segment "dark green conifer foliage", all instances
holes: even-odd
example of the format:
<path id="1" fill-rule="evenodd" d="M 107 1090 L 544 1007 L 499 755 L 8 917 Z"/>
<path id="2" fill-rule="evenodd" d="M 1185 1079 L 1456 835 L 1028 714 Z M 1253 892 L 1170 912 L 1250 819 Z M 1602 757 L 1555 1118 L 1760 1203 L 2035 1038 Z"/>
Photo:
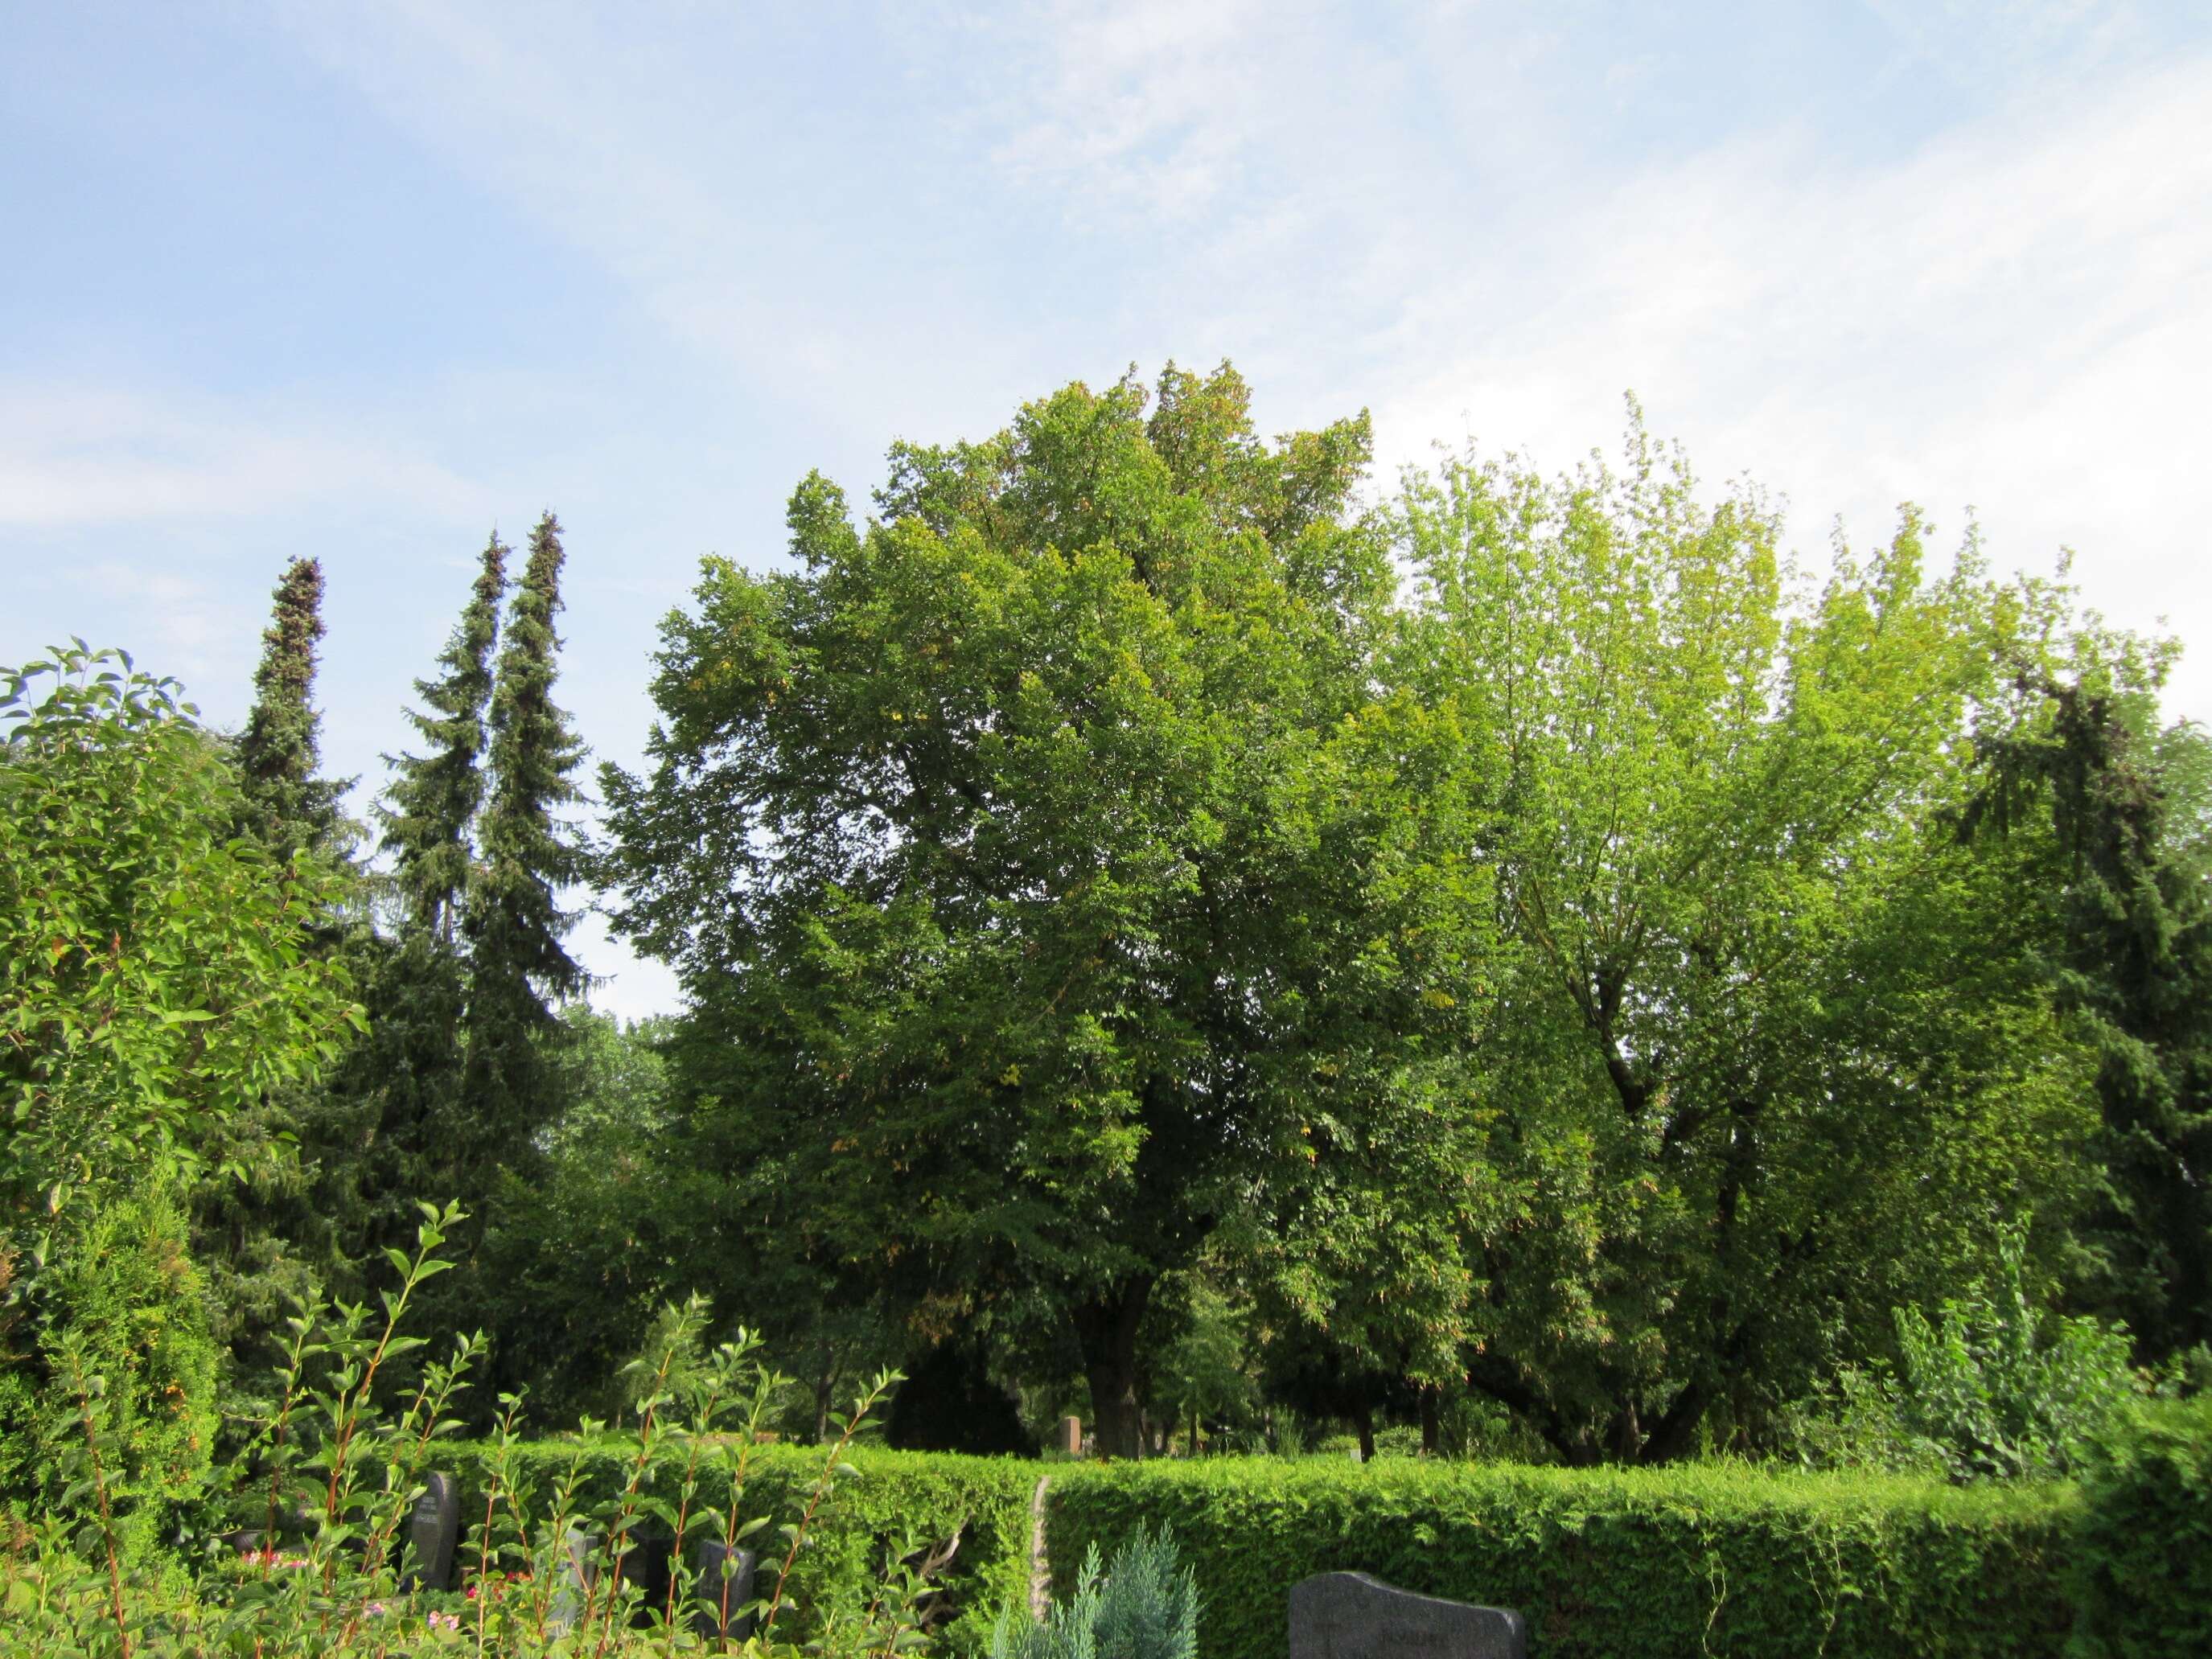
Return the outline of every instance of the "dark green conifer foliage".
<path id="1" fill-rule="evenodd" d="M 313 1193 L 327 1097 L 321 1084 L 295 1082 L 280 1085 L 226 1120 L 204 1146 L 204 1171 L 189 1190 L 194 1254 L 204 1265 L 210 1329 L 232 1358 L 228 1386 L 258 1386 L 291 1297 L 327 1271 L 333 1255 Z M 289 562 L 273 595 L 273 612 L 254 678 L 255 702 L 233 751 L 243 800 L 236 828 L 289 862 L 289 880 L 321 880 L 299 861 L 344 863 L 354 828 L 340 814 L 339 801 L 353 781 L 318 776 L 319 720 L 313 702 L 322 620 L 323 574 L 318 560 L 302 557 Z M 343 961 L 350 975 L 360 964 L 343 915 L 332 911 L 318 917 L 307 937 L 319 955 Z"/>
<path id="2" fill-rule="evenodd" d="M 264 654 L 254 676 L 255 702 L 236 749 L 243 789 L 249 804 L 249 822 L 242 825 L 280 853 L 301 847 L 327 851 L 335 841 L 340 823 L 337 803 L 349 782 L 317 778 L 319 719 L 312 704 L 317 643 L 325 632 L 320 612 L 324 579 L 318 559 L 294 558 L 275 591 L 272 621 L 264 635 Z"/>
<path id="3" fill-rule="evenodd" d="M 552 697 L 559 641 L 555 629 L 563 556 L 557 520 L 548 511 L 532 533 L 527 562 L 507 617 L 490 705 L 491 787 L 478 826 L 478 860 L 464 900 L 463 929 L 468 950 L 467 1048 L 456 1144 L 462 1180 L 455 1196 L 479 1205 L 500 1169 L 528 1163 L 532 1134 L 545 1122 L 555 1104 L 541 1062 L 543 1044 L 558 1031 L 547 1002 L 582 992 L 587 978 L 562 945 L 574 918 L 560 908 L 557 895 L 581 875 L 581 848 L 561 811 L 580 798 L 572 776 L 586 751 Z"/>
<path id="4" fill-rule="evenodd" d="M 482 801 L 486 709 L 492 690 L 492 665 L 508 550 L 495 532 L 485 547 L 470 601 L 440 661 L 441 678 L 416 680 L 415 688 L 429 712 L 407 711 L 407 718 L 429 744 L 428 755 L 399 757 L 385 818 L 385 848 L 391 853 L 407 926 L 418 927 L 450 943 L 456 935 L 461 896 L 468 883 L 472 855 L 469 833 Z"/>
<path id="5" fill-rule="evenodd" d="M 2052 717 L 2039 732 L 1990 745 L 1996 782 L 1967 823 L 2006 825 L 2038 799 L 2047 803 L 2062 863 L 2063 947 L 2056 966 L 2063 998 L 2092 1023 L 2097 1047 L 2104 1175 L 2100 1201 L 2081 1234 L 2097 1310 L 2124 1318 L 2137 1340 L 2139 1358 L 2154 1362 L 2212 1340 L 2212 915 L 2203 800 L 2191 801 L 2212 749 L 2194 726 L 2155 733 L 2143 699 L 2042 678 L 2022 687 L 2047 697 Z"/>
<path id="6" fill-rule="evenodd" d="M 415 682 L 424 709 L 405 711 L 426 750 L 389 759 L 396 775 L 380 813 L 396 921 L 392 932 L 365 940 L 356 976 L 370 1017 L 368 1034 L 351 1052 L 328 1088 L 318 1200 L 334 1237 L 332 1285 L 341 1296 L 366 1293 L 351 1264 L 380 1261 L 386 1248 L 405 1245 L 415 1231 L 417 1199 L 482 1185 L 469 1180 L 461 1085 L 467 1037 L 465 1023 L 466 964 L 459 916 L 476 861 L 474 830 L 483 801 L 493 662 L 509 550 L 495 532 L 485 544 L 471 596 L 438 661 L 438 675 Z"/>

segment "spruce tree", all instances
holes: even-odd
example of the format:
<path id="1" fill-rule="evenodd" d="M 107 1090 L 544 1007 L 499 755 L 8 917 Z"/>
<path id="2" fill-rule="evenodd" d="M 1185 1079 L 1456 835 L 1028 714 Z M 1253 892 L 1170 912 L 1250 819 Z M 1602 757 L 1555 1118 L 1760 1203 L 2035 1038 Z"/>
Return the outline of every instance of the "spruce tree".
<path id="1" fill-rule="evenodd" d="M 236 757 L 248 810 L 247 829 L 280 854 L 304 846 L 321 852 L 333 847 L 340 824 L 337 803 L 349 782 L 318 778 L 319 719 L 312 702 L 318 643 L 325 632 L 320 612 L 324 580 L 319 560 L 301 556 L 290 562 L 274 592 L 272 619 L 264 635 L 264 653 L 254 676 L 255 699 L 245 729 L 237 742 Z"/>
<path id="2" fill-rule="evenodd" d="M 461 1189 L 465 1118 L 460 1107 L 466 971 L 459 926 L 461 899 L 472 878 L 475 821 L 483 799 L 487 710 L 509 549 L 494 532 L 483 550 L 471 593 L 438 661 L 438 675 L 414 682 L 424 709 L 403 712 L 425 742 L 425 752 L 386 758 L 396 775 L 379 814 L 397 914 L 394 929 L 379 937 L 360 976 L 371 1028 L 332 1083 L 334 1143 L 323 1198 L 350 1260 L 379 1261 L 386 1247 L 404 1246 L 414 1234 L 417 1199 L 451 1197 Z"/>
<path id="3" fill-rule="evenodd" d="M 463 903 L 469 980 L 460 1139 L 466 1156 L 459 1197 L 481 1205 L 501 1168 L 527 1164 L 532 1137 L 557 1106 L 539 1051 L 559 1033 L 548 1002 L 582 992 L 587 977 L 562 944 L 574 918 L 559 907 L 558 896 L 582 875 L 582 848 L 561 811 L 581 798 L 572 777 L 586 752 L 553 697 L 560 641 L 555 629 L 563 556 L 557 520 L 548 511 L 532 533 L 525 574 L 513 599 L 500 652 L 490 707 L 491 790 L 478 825 L 479 858 Z"/>
<path id="4" fill-rule="evenodd" d="M 2129 1324 L 2141 1359 L 2154 1363 L 2212 1341 L 2212 898 L 2205 823 L 2179 814 L 2170 783 L 2205 770 L 2212 749 L 2193 726 L 2154 733 L 2145 699 L 2028 675 L 2021 686 L 2047 699 L 2049 722 L 2026 735 L 1989 744 L 1994 782 L 1966 821 L 1969 834 L 1984 820 L 2005 828 L 2032 802 L 2046 806 L 2055 834 L 2063 942 L 2052 966 L 2059 999 L 2085 1021 L 2096 1043 L 2103 1172 L 2098 1203 L 2078 1232 L 2088 1305 Z"/>
<path id="5" fill-rule="evenodd" d="M 204 1172 L 190 1190 L 194 1252 L 204 1263 L 210 1328 L 229 1353 L 226 1392 L 257 1383 L 291 1297 L 325 1273 L 334 1252 L 313 1192 L 326 1102 L 321 1085 L 287 1085 L 234 1115 L 202 1148 Z M 319 560 L 291 560 L 276 589 L 248 720 L 232 750 L 242 799 L 235 830 L 262 844 L 286 867 L 285 880 L 322 879 L 299 862 L 343 861 L 351 828 L 340 814 L 339 801 L 352 781 L 318 776 L 319 720 L 313 703 L 324 584 Z M 307 936 L 318 953 L 356 969 L 355 943 L 339 915 L 315 918 Z"/>
<path id="6" fill-rule="evenodd" d="M 456 938 L 461 895 L 468 883 L 471 862 L 471 829 L 482 801 L 486 708 L 492 690 L 492 664 L 508 550 L 495 532 L 485 547 L 470 601 L 438 663 L 444 672 L 437 679 L 417 679 L 415 689 L 430 712 L 405 711 L 407 719 L 428 742 L 429 752 L 421 757 L 404 755 L 391 763 L 398 771 L 383 817 L 385 849 L 392 855 L 395 881 L 404 904 L 404 927 L 420 927 L 450 945 Z"/>

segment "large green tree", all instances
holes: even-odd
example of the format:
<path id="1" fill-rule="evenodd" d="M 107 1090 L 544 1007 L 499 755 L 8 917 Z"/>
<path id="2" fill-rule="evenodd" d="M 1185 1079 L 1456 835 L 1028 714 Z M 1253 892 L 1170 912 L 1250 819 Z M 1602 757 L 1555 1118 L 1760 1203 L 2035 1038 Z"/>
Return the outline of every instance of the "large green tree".
<path id="1" fill-rule="evenodd" d="M 327 1099 L 319 1083 L 296 1081 L 275 1088 L 246 1109 L 225 1117 L 205 1146 L 207 1162 L 190 1194 L 194 1249 L 205 1280 L 214 1332 L 231 1354 L 225 1381 L 233 1387 L 257 1385 L 275 1355 L 269 1345 L 295 1300 L 331 1267 L 333 1254 L 315 1194 L 314 1150 L 321 1139 Z M 319 561 L 295 557 L 287 567 L 275 591 L 248 718 L 234 750 L 243 805 L 239 830 L 259 842 L 290 880 L 298 858 L 344 870 L 349 902 L 360 886 L 346 855 L 354 829 L 341 815 L 339 803 L 351 782 L 319 775 L 319 716 L 313 705 L 324 584 Z M 300 896 L 319 951 L 341 958 L 349 971 L 363 969 L 364 928 L 349 923 L 345 909 L 305 890 Z"/>
<path id="2" fill-rule="evenodd" d="M 362 1293 L 352 1263 L 382 1260 L 382 1250 L 411 1240 L 424 1194 L 454 1195 L 462 1180 L 456 1159 L 465 1040 L 466 960 L 460 930 L 461 906 L 477 865 L 476 825 L 485 793 L 486 717 L 509 550 L 495 532 L 482 550 L 476 580 L 432 676 L 414 683 L 422 708 L 404 711 L 424 750 L 387 757 L 394 777 L 378 811 L 385 874 L 382 927 L 356 940 L 361 989 L 370 1027 L 328 1085 L 316 1143 L 319 1196 L 341 1289 Z"/>
<path id="3" fill-rule="evenodd" d="M 896 447 L 875 520 L 855 527 L 836 487 L 810 477 L 789 509 L 796 574 L 762 577 L 709 560 L 692 611 L 665 623 L 648 775 L 605 771 L 621 926 L 680 967 L 712 1061 L 691 1085 L 720 1103 L 715 1156 L 780 1199 L 756 1218 L 821 1261 L 969 1307 L 1000 1297 L 1042 1298 L 1083 1352 L 1102 1448 L 1138 1453 L 1137 1334 L 1152 1288 L 1233 1217 L 1293 1206 L 1320 1169 L 1387 1164 L 1418 1192 L 1457 1192 L 1466 1174 L 1436 1125 L 1451 1048 L 1480 1008 L 1489 893 L 1459 815 L 1459 732 L 1376 673 L 1396 627 L 1388 549 L 1352 501 L 1370 456 L 1364 416 L 1267 443 L 1252 431 L 1244 384 L 1227 368 L 1205 378 L 1170 368 L 1158 386 L 1066 387 L 981 443 Z"/>
<path id="4" fill-rule="evenodd" d="M 390 761 L 395 774 L 382 816 L 382 849 L 390 857 L 402 903 L 399 931 L 420 930 L 450 945 L 456 939 L 461 900 L 470 884 L 474 860 L 473 829 L 484 794 L 485 718 L 493 688 L 493 661 L 509 550 L 495 532 L 487 542 L 469 601 L 438 662 L 437 678 L 416 680 L 416 690 L 425 709 L 406 711 L 407 719 L 425 742 L 425 755 L 402 754 Z"/>
<path id="5" fill-rule="evenodd" d="M 2019 896 L 2024 854 L 1962 849 L 1948 820 L 1974 787 L 1972 733 L 2020 715 L 1996 668 L 2005 651 L 2061 624 L 2045 596 L 1989 582 L 1971 544 L 1948 575 L 1924 574 L 1922 525 L 1909 511 L 1891 544 L 1862 560 L 1843 551 L 1817 591 L 1781 555 L 1778 517 L 1750 489 L 1705 497 L 1681 459 L 1632 426 L 1626 465 L 1547 480 L 1516 464 L 1458 460 L 1409 480 L 1397 511 L 1404 555 L 1420 574 L 1432 683 L 1482 744 L 1469 763 L 1489 783 L 1481 847 L 1498 875 L 1498 927 L 1509 941 L 1498 1018 L 1474 1058 L 1496 1127 L 1486 1144 L 1516 1208 L 1466 1240 L 1476 1294 L 1470 1375 L 1574 1457 L 1668 1458 L 1694 1450 L 1712 1425 L 1746 1432 L 1826 1359 L 1881 1343 L 1893 1304 L 1926 1302 L 1990 1259 L 2008 1214 L 2057 1220 L 2075 1200 L 2085 1121 L 2082 1056 L 2034 965 L 2048 911 Z"/>

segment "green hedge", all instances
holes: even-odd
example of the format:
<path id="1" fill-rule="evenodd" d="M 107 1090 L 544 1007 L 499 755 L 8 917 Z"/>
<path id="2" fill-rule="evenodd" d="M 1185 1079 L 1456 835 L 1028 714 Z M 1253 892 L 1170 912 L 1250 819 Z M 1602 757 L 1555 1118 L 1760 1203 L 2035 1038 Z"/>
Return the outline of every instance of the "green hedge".
<path id="1" fill-rule="evenodd" d="M 1143 1523 L 1169 1523 L 1198 1575 L 1205 1659 L 1283 1659 L 1288 1589 L 1316 1571 L 1358 1569 L 1412 1590 L 1520 1609 L 1528 1620 L 1531 1653 L 1547 1659 L 1650 1659 L 1723 1653 L 1741 1659 L 1809 1659 L 1809 1656 L 2056 1656 L 2064 1650 L 2072 1617 L 2063 1576 L 2077 1508 L 2069 1487 L 1959 1487 L 1894 1477 L 1767 1474 L 1723 1464 L 1644 1471 L 1571 1471 L 1511 1466 L 1225 1460 L 1057 1472 L 1048 1503 L 1048 1548 L 1057 1588 L 1064 1591 L 1093 1540 L 1107 1553 Z"/>
<path id="2" fill-rule="evenodd" d="M 1044 1466 L 1024 1460 L 892 1451 L 859 1446 L 848 1455 L 860 1477 L 842 1480 L 815 1523 L 793 1574 L 799 1607 L 867 1592 L 879 1579 L 887 1557 L 939 1540 L 964 1522 L 963 1541 L 940 1583 L 957 1612 L 939 1632 L 940 1648 L 959 1656 L 981 1652 L 1000 1607 L 1027 1595 L 1031 1498 Z M 775 1523 L 756 1540 L 766 1558 L 782 1547 L 774 1528 L 797 1518 L 824 1456 L 817 1448 L 769 1446 L 755 1451 L 740 1510 L 745 1517 L 769 1516 Z M 477 1443 L 447 1443 L 434 1455 L 434 1466 L 454 1474 L 461 1486 L 464 1536 L 481 1521 L 491 1449 Z M 532 1493 L 539 1517 L 577 1452 L 573 1442 L 534 1441 L 520 1449 L 517 1475 Z M 584 1450 L 580 1505 L 588 1509 L 617 1496 L 629 1476 L 631 1452 L 612 1440 Z M 718 1456 L 702 1462 L 697 1505 L 712 1513 L 726 1509 L 729 1481 Z M 658 1468 L 653 1490 L 672 1498 L 681 1468 Z M 807 1630 L 779 1620 L 779 1632 L 802 1638 Z"/>
<path id="3" fill-rule="evenodd" d="M 867 1592 L 894 1550 L 934 1541 L 965 1522 L 963 1545 L 943 1583 L 958 1613 L 942 1632 L 942 1649 L 963 1659 L 983 1651 L 999 1609 L 1026 1596 L 1032 1493 L 1048 1474 L 1047 1542 L 1057 1590 L 1065 1593 L 1092 1540 L 1108 1553 L 1143 1525 L 1170 1524 L 1199 1577 L 1204 1659 L 1284 1659 L 1288 1589 L 1316 1571 L 1360 1569 L 1413 1590 L 1520 1609 L 1540 1659 L 1664 1659 L 1668 1656 L 1991 1659 L 2064 1654 L 2106 1659 L 2212 1651 L 2212 1400 L 2150 1412 L 2083 1485 L 1960 1487 L 1897 1476 L 1776 1474 L 1719 1463 L 1648 1470 L 1571 1471 L 1508 1465 L 1245 1458 L 1097 1466 L 860 1449 L 797 1568 L 799 1606 Z M 793 1519 L 821 1462 L 814 1449 L 775 1446 L 757 1453 L 744 1513 Z M 617 1493 L 629 1472 L 626 1449 L 612 1441 L 583 1453 L 586 1508 Z M 574 1455 L 573 1443 L 535 1442 L 520 1452 L 524 1477 L 544 1501 Z M 487 1447 L 447 1444 L 436 1462 L 462 1477 L 465 1525 L 481 1505 Z M 720 1464 L 708 1466 L 698 1504 L 712 1511 L 726 1501 Z"/>
<path id="4" fill-rule="evenodd" d="M 2081 1613 L 2078 1652 L 2087 1659 L 2157 1659 L 2162 1656 L 2212 1654 L 2212 1395 L 2147 1408 L 2084 1475 L 2084 1507 L 2075 1581 Z"/>

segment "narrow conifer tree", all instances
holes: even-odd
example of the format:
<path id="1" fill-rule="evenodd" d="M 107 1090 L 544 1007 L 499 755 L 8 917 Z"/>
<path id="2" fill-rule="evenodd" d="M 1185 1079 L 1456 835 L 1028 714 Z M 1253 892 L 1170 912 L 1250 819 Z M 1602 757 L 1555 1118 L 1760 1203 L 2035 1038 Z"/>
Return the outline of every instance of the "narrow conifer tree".
<path id="1" fill-rule="evenodd" d="M 264 1372 L 290 1297 L 300 1294 L 326 1269 L 331 1255 L 312 1192 L 327 1097 L 322 1085 L 286 1085 L 265 1094 L 225 1121 L 218 1134 L 201 1143 L 202 1172 L 189 1190 L 193 1252 L 204 1267 L 211 1331 L 229 1356 L 225 1396 L 251 1392 Z M 255 701 L 233 751 L 245 804 L 235 826 L 299 873 L 299 858 L 344 860 L 353 830 L 338 806 L 351 781 L 318 776 L 319 720 L 313 702 L 324 585 L 319 560 L 292 559 L 273 593 L 273 611 L 253 681 Z M 319 918 L 310 934 L 317 948 L 355 969 L 355 941 L 343 916 Z"/>
<path id="2" fill-rule="evenodd" d="M 464 927 L 469 951 L 467 1050 L 462 1091 L 471 1179 L 462 1198 L 482 1198 L 499 1168 L 526 1162 L 531 1136 L 555 1108 L 538 1047 L 558 1030 L 548 1003 L 583 991 L 587 977 L 563 945 L 574 918 L 559 907 L 559 894 L 582 874 L 582 848 L 561 812 L 580 798 L 572 776 L 586 752 L 552 698 L 560 641 L 555 629 L 563 557 L 558 521 L 549 511 L 532 532 L 526 565 L 507 617 L 490 706 L 491 789 L 478 824 L 479 858 L 464 902 Z"/>
<path id="3" fill-rule="evenodd" d="M 344 1261 L 375 1261 L 413 1237 L 418 1199 L 446 1199 L 479 1187 L 468 1175 L 471 1139 L 462 1104 L 466 969 L 460 921 L 463 896 L 473 879 L 475 823 L 485 794 L 486 718 L 509 550 L 495 532 L 484 546 L 471 592 L 432 676 L 414 682 L 423 708 L 403 711 L 424 743 L 424 752 L 386 758 L 395 775 L 379 813 L 396 907 L 395 927 L 369 941 L 358 975 L 370 1027 L 331 1083 L 323 1202 Z M 341 1273 L 337 1286 L 344 1294 L 364 1294 L 366 1285 Z"/>
<path id="4" fill-rule="evenodd" d="M 2177 811 L 2166 786 L 2169 768 L 2206 769 L 2212 745 L 2187 725 L 2160 734 L 2124 697 L 2083 684 L 2022 679 L 2049 701 L 2049 727 L 1988 744 L 1994 785 L 1967 817 L 1969 830 L 1985 817 L 2002 828 L 2039 795 L 2046 800 L 2057 848 L 2064 954 L 2052 963 L 2060 1001 L 2084 1021 L 2097 1048 L 2102 1177 L 2097 1200 L 2075 1235 L 2088 1309 L 2126 1322 L 2142 1362 L 2153 1364 L 2212 1341 L 2212 902 L 2205 842 Z"/>
<path id="5" fill-rule="evenodd" d="M 281 853 L 305 847 L 322 852 L 332 849 L 341 822 L 337 804 L 348 783 L 318 778 L 319 720 L 312 703 L 318 643 L 325 632 L 320 612 L 324 578 L 318 559 L 301 557 L 291 561 L 273 594 L 273 613 L 254 678 L 255 699 L 245 729 L 237 743 L 236 757 L 251 817 L 241 826 Z"/>
<path id="6" fill-rule="evenodd" d="M 492 690 L 492 655 L 506 580 L 507 548 L 495 532 L 484 549 L 470 600 L 440 660 L 441 677 L 415 682 L 428 713 L 406 710 L 407 718 L 427 741 L 429 752 L 421 757 L 404 755 L 391 763 L 398 771 L 383 817 L 385 848 L 393 857 L 394 878 L 404 905 L 403 927 L 421 927 L 449 945 L 455 940 L 461 895 L 468 884 L 472 855 L 470 830 L 483 799 L 486 708 Z"/>

